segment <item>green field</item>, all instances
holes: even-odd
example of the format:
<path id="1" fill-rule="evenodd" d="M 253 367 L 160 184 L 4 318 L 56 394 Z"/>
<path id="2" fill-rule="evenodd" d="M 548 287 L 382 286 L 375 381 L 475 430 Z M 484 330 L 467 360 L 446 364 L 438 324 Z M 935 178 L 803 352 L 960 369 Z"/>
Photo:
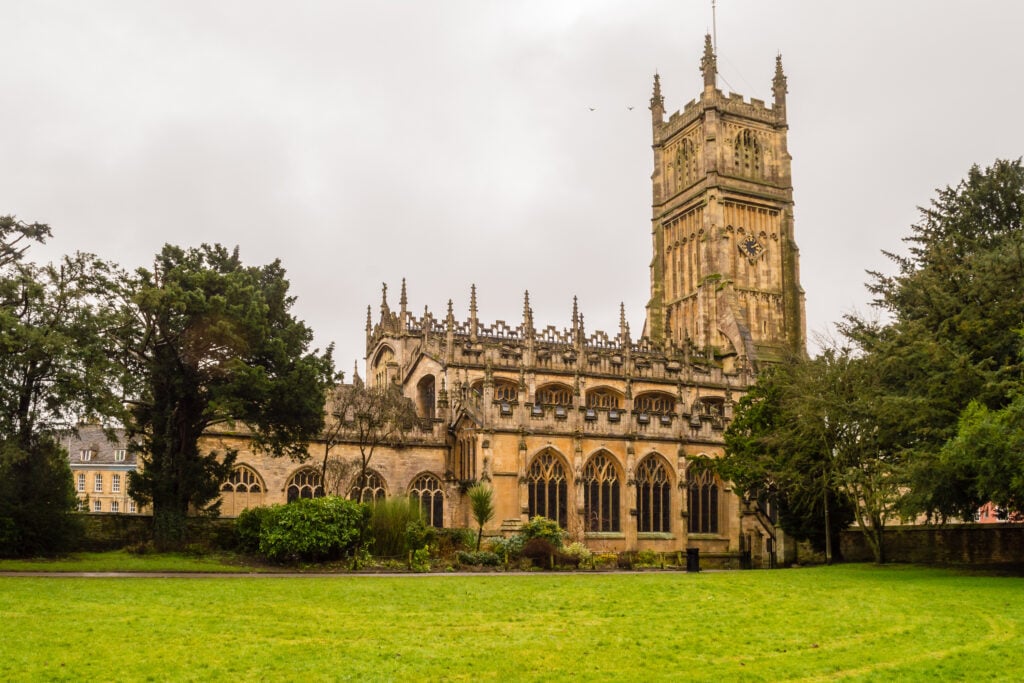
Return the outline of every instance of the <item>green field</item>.
<path id="1" fill-rule="evenodd" d="M 1024 579 L 965 575 L 945 570 L 853 565 L 789 570 L 715 573 L 410 575 L 406 577 L 336 575 L 293 578 L 0 578 L 0 680 L 632 680 L 925 679 L 1020 680 L 1024 671 Z"/>

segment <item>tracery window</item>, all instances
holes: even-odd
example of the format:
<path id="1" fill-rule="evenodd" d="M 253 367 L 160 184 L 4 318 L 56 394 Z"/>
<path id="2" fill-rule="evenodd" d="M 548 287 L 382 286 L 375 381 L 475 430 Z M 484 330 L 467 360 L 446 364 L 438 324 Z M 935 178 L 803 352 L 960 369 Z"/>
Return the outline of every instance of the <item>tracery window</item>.
<path id="1" fill-rule="evenodd" d="M 394 358 L 394 352 L 390 347 L 384 346 L 378 353 L 373 365 L 374 377 L 374 386 L 378 388 L 387 388 L 390 383 L 390 378 L 388 374 L 388 363 L 392 362 Z"/>
<path id="2" fill-rule="evenodd" d="M 737 174 L 754 178 L 760 178 L 763 174 L 762 148 L 756 134 L 751 129 L 744 129 L 737 134 L 734 143 L 734 167 Z"/>
<path id="3" fill-rule="evenodd" d="M 588 462 L 583 472 L 585 521 L 586 531 L 597 532 L 620 532 L 620 479 L 612 460 L 606 453 L 602 452 L 593 456 Z"/>
<path id="4" fill-rule="evenodd" d="M 363 474 L 357 474 L 350 489 L 349 498 L 354 501 L 365 503 L 374 503 L 386 497 L 386 491 L 383 478 L 376 472 L 368 469 Z"/>
<path id="5" fill-rule="evenodd" d="M 712 472 L 705 470 L 698 472 L 691 466 L 688 471 L 689 489 L 689 533 L 702 533 L 717 534 L 719 530 L 718 518 L 719 514 L 719 486 Z"/>
<path id="6" fill-rule="evenodd" d="M 476 439 L 474 434 L 461 434 L 456 442 L 455 449 L 454 476 L 458 481 L 468 481 L 475 480 L 476 476 Z"/>
<path id="7" fill-rule="evenodd" d="M 634 401 L 634 410 L 637 412 L 642 412 L 654 414 L 668 414 L 674 412 L 675 406 L 675 398 L 669 394 L 661 393 L 649 393 L 638 396 Z"/>
<path id="8" fill-rule="evenodd" d="M 494 400 L 497 401 L 512 403 L 517 401 L 518 395 L 518 388 L 515 383 L 506 381 L 496 381 L 494 385 Z"/>
<path id="9" fill-rule="evenodd" d="M 721 425 L 725 415 L 725 406 L 724 399 L 719 397 L 708 397 L 700 400 L 699 407 L 700 414 L 711 418 L 713 423 Z"/>
<path id="10" fill-rule="evenodd" d="M 637 467 L 635 474 L 637 493 L 638 532 L 667 532 L 671 531 L 670 520 L 670 487 L 667 467 L 661 457 L 650 455 L 642 460 Z"/>
<path id="11" fill-rule="evenodd" d="M 590 408 L 596 408 L 615 409 L 620 407 L 621 394 L 611 389 L 605 388 L 597 388 L 587 392 L 586 397 L 586 405 Z"/>
<path id="12" fill-rule="evenodd" d="M 425 522 L 431 526 L 438 528 L 443 527 L 443 511 L 444 497 L 439 478 L 429 473 L 423 473 L 416 477 L 410 485 L 409 494 L 411 499 L 419 504 Z"/>
<path id="13" fill-rule="evenodd" d="M 697 152 L 696 148 L 693 142 L 690 138 L 684 138 L 677 149 L 675 165 L 676 165 L 676 177 L 677 187 L 681 189 L 695 181 L 698 173 Z"/>
<path id="14" fill-rule="evenodd" d="M 251 467 L 244 465 L 239 465 L 234 468 L 225 482 L 221 485 L 221 512 L 227 516 L 237 516 L 246 508 L 260 506 L 263 502 L 263 494 L 265 487 L 259 475 Z M 289 486 L 289 502 L 293 500 Z M 307 496 L 299 495 L 295 497 L 320 497 L 313 495 Z M 318 477 L 320 474 L 307 469 Z"/>
<path id="15" fill-rule="evenodd" d="M 287 495 L 287 501 L 292 502 L 301 498 L 317 498 L 325 496 L 322 478 L 320 473 L 310 468 L 304 468 L 293 474 L 286 487 Z"/>
<path id="16" fill-rule="evenodd" d="M 544 405 L 567 406 L 571 406 L 573 393 L 571 388 L 567 386 L 559 384 L 550 384 L 538 388 L 536 394 L 536 403 Z"/>
<path id="17" fill-rule="evenodd" d="M 568 483 L 565 467 L 558 456 L 548 449 L 535 457 L 527 472 L 528 502 L 529 518 L 540 515 L 556 521 L 564 529 L 567 525 L 567 499 Z"/>
<path id="18" fill-rule="evenodd" d="M 418 406 L 420 416 L 429 419 L 434 419 L 436 415 L 435 402 L 435 379 L 433 375 L 427 375 L 420 380 L 417 386 Z"/>

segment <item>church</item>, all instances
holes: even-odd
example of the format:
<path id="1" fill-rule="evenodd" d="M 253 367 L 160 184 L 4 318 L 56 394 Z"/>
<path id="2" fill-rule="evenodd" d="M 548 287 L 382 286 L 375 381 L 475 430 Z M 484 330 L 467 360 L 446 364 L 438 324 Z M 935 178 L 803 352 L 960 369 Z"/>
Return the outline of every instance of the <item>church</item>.
<path id="1" fill-rule="evenodd" d="M 476 482 L 492 486 L 497 514 L 486 533 L 511 533 L 534 515 L 548 516 L 593 550 L 675 552 L 698 547 L 704 556 L 735 557 L 747 552 L 758 567 L 792 551 L 767 510 L 734 494 L 729 484 L 693 463 L 723 454 L 723 434 L 736 404 L 762 367 L 805 347 L 804 304 L 794 226 L 790 156 L 787 148 L 786 81 L 780 56 L 776 59 L 771 104 L 718 90 L 716 59 L 710 36 L 706 36 L 700 67 L 704 85 L 699 97 L 667 117 L 658 74 L 650 100 L 653 150 L 650 291 L 643 330 L 635 337 L 621 308 L 619 329 L 614 333 L 588 332 L 575 302 L 568 327 L 538 326 L 526 292 L 519 324 L 481 321 L 475 288 L 471 288 L 469 319 L 457 320 L 452 312 L 413 314 L 404 280 L 395 306 L 389 303 L 385 285 L 378 313 L 367 311 L 365 382 L 372 387 L 398 386 L 416 406 L 420 425 L 401 442 L 378 447 L 366 476 L 328 487 L 315 463 L 326 456 L 343 460 L 359 457 L 353 443 L 311 442 L 307 464 L 269 458 L 247 448 L 244 436 L 209 433 L 206 447 L 238 449 L 237 467 L 222 489 L 222 515 L 235 516 L 244 508 L 334 492 L 366 499 L 407 494 L 419 501 L 431 525 L 472 527 L 466 490 Z M 105 447 L 75 444 L 73 451 Z M 72 458 L 73 470 L 90 464 Z"/>

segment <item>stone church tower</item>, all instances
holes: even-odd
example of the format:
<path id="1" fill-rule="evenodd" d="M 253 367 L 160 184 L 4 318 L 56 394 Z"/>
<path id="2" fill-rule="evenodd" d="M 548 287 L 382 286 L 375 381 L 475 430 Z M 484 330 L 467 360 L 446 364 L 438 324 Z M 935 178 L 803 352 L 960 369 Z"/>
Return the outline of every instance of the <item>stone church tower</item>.
<path id="1" fill-rule="evenodd" d="M 645 333 L 653 342 L 692 348 L 728 368 L 779 359 L 787 350 L 803 349 L 805 341 L 803 292 L 799 283 L 798 252 L 794 239 L 791 158 L 787 150 L 786 81 L 780 57 L 776 58 L 772 106 L 731 93 L 726 97 L 716 86 L 716 56 L 707 35 L 701 65 L 704 87 L 700 97 L 666 119 L 659 78 L 656 74 L 651 102 L 654 150 L 651 285 Z"/>

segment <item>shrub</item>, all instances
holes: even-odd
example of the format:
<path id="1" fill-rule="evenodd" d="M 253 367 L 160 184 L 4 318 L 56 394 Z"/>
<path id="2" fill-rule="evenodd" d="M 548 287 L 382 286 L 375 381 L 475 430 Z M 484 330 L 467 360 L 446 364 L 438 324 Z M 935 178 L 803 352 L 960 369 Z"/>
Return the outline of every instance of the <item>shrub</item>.
<path id="1" fill-rule="evenodd" d="M 521 553 L 523 557 L 529 559 L 533 566 L 544 569 L 549 569 L 554 561 L 558 549 L 548 538 L 535 537 L 526 540 Z"/>
<path id="2" fill-rule="evenodd" d="M 474 547 L 476 537 L 472 530 L 464 528 L 443 528 L 435 530 L 436 553 L 440 557 L 448 557 L 460 550 L 468 550 Z"/>
<path id="3" fill-rule="evenodd" d="M 394 558 L 405 560 L 410 549 L 408 531 L 411 523 L 421 522 L 422 515 L 419 505 L 406 497 L 402 496 L 378 501 L 371 506 L 370 535 L 373 540 L 371 548 L 372 554 L 378 558 Z"/>
<path id="4" fill-rule="evenodd" d="M 357 552 L 365 538 L 370 512 L 365 505 L 334 496 L 314 499 L 301 499 L 285 505 L 272 506 L 260 529 L 259 552 L 272 561 L 319 561 L 339 558 L 346 554 Z"/>
<path id="5" fill-rule="evenodd" d="M 546 540 L 556 548 L 562 548 L 567 534 L 555 521 L 542 516 L 535 516 L 528 522 L 523 525 L 520 531 L 521 535 L 528 541 L 537 538 Z"/>
<path id="6" fill-rule="evenodd" d="M 592 558 L 592 553 L 583 543 L 575 542 L 564 548 L 563 552 L 566 556 L 571 557 L 576 559 L 577 564 L 584 563 L 582 564 L 590 563 Z"/>
<path id="7" fill-rule="evenodd" d="M 260 536 L 265 521 L 271 517 L 272 511 L 271 507 L 262 506 L 260 507 L 246 508 L 236 519 L 234 530 L 238 549 L 244 552 L 255 553 L 259 552 Z"/>
<path id="8" fill-rule="evenodd" d="M 410 568 L 414 571 L 421 573 L 429 571 L 431 567 L 429 550 L 429 546 L 425 546 L 421 548 L 414 550 L 412 554 L 412 560 Z"/>
<path id="9" fill-rule="evenodd" d="M 636 553 L 635 562 L 636 566 L 641 566 L 648 567 L 660 565 L 660 560 L 657 552 L 653 550 L 643 550 Z"/>
<path id="10" fill-rule="evenodd" d="M 501 563 L 501 559 L 496 553 L 489 551 L 479 551 L 475 552 L 467 551 L 458 551 L 456 556 L 460 564 L 475 566 L 499 566 Z"/>
<path id="11" fill-rule="evenodd" d="M 506 561 L 514 561 L 520 557 L 526 540 L 521 534 L 516 534 L 508 538 L 498 538 L 490 540 L 490 550 Z"/>
<path id="12" fill-rule="evenodd" d="M 405 535 L 406 539 L 406 545 L 409 550 L 416 551 L 423 549 L 434 543 L 437 535 L 437 530 L 425 523 L 421 517 L 408 523 L 406 529 Z"/>

